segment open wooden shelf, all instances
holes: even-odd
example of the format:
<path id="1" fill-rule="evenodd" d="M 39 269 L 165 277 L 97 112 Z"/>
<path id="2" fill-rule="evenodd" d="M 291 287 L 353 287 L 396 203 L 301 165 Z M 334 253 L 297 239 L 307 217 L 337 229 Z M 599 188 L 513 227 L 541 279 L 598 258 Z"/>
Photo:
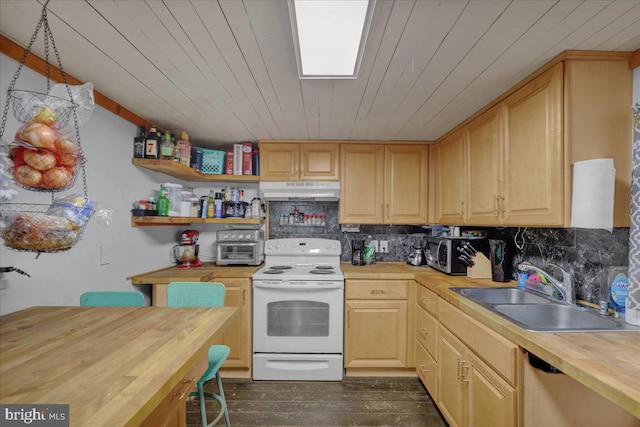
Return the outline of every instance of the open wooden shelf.
<path id="1" fill-rule="evenodd" d="M 132 216 L 131 222 L 131 226 L 136 227 L 136 226 L 173 225 L 207 224 L 253 224 L 257 225 L 261 224 L 264 220 L 258 219 L 230 218 L 207 218 L 183 217 L 171 216 L 167 217 L 159 216 Z"/>
<path id="2" fill-rule="evenodd" d="M 162 160 L 150 159 L 132 158 L 132 164 L 141 167 L 161 173 L 172 176 L 176 178 L 191 182 L 254 182 L 258 184 L 260 177 L 255 175 L 229 175 L 205 174 L 190 167 L 178 163 L 172 160 Z"/>

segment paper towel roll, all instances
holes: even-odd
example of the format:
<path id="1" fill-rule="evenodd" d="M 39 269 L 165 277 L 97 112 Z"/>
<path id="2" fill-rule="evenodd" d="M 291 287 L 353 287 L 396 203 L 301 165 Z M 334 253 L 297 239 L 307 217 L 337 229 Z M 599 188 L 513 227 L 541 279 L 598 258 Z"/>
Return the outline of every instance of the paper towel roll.
<path id="1" fill-rule="evenodd" d="M 577 162 L 573 164 L 573 182 L 571 226 L 577 228 L 600 228 L 612 231 L 613 227 L 615 172 L 613 159 L 597 159 Z"/>

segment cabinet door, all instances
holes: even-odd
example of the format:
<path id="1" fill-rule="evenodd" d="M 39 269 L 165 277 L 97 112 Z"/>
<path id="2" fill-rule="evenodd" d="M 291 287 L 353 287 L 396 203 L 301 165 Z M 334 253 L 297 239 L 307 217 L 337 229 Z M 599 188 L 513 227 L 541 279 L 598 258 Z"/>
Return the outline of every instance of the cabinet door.
<path id="1" fill-rule="evenodd" d="M 250 368 L 251 360 L 251 340 L 252 334 L 251 323 L 251 293 L 252 289 L 250 279 L 231 278 L 218 280 L 224 284 L 226 289 L 225 296 L 225 306 L 232 307 L 237 307 L 241 310 L 239 317 L 235 319 L 219 340 L 219 343 L 229 346 L 231 351 L 227 359 L 223 365 L 223 368 Z"/>
<path id="2" fill-rule="evenodd" d="M 505 176 L 502 207 L 504 224 L 509 225 L 548 226 L 563 225 L 564 213 L 563 198 L 564 182 L 564 169 L 562 112 L 563 90 L 563 64 L 559 63 L 555 66 L 507 98 L 504 102 L 506 117 L 506 140 L 504 166 Z"/>
<path id="3" fill-rule="evenodd" d="M 341 188 L 339 211 L 340 223 L 375 224 L 383 224 L 384 186 L 384 145 L 345 145 L 341 146 L 340 160 L 341 166 L 340 176 Z"/>
<path id="4" fill-rule="evenodd" d="M 385 149 L 385 161 L 386 167 L 385 182 L 386 186 L 385 205 L 385 222 L 389 224 L 424 224 L 428 222 L 428 145 L 387 145 Z"/>
<path id="5" fill-rule="evenodd" d="M 266 181 L 277 181 L 298 180 L 299 174 L 300 143 L 260 143 L 260 179 Z"/>
<path id="6" fill-rule="evenodd" d="M 300 180 L 323 181 L 327 180 L 332 181 L 339 181 L 339 144 L 318 142 L 316 143 L 300 144 Z"/>
<path id="7" fill-rule="evenodd" d="M 407 329 L 407 301 L 388 301 L 373 300 L 369 301 L 345 301 L 346 322 L 345 335 L 345 368 L 359 367 L 378 368 L 406 367 Z"/>
<path id="8" fill-rule="evenodd" d="M 502 379 L 476 356 L 468 350 L 463 369 L 463 382 L 467 383 L 468 390 L 467 425 L 471 427 L 511 427 L 517 425 L 516 412 L 516 390 Z"/>
<path id="9" fill-rule="evenodd" d="M 465 159 L 464 155 L 466 132 L 459 132 L 447 138 L 432 148 L 434 172 L 434 193 L 435 222 L 443 224 L 464 224 L 464 209 Z"/>
<path id="10" fill-rule="evenodd" d="M 500 223 L 499 212 L 500 200 L 501 166 L 501 148 L 503 143 L 501 119 L 502 106 L 497 106 L 487 112 L 471 123 L 468 127 L 468 135 L 466 155 L 467 159 L 466 190 L 466 216 L 467 224 L 474 225 L 496 225 Z"/>
<path id="11" fill-rule="evenodd" d="M 464 360 L 465 346 L 454 336 L 444 328 L 440 328 L 439 332 L 438 359 L 438 378 L 437 389 L 438 393 L 437 404 L 450 426 L 455 427 L 464 425 L 465 405 L 465 395 L 463 385 L 461 378 L 462 364 Z"/>

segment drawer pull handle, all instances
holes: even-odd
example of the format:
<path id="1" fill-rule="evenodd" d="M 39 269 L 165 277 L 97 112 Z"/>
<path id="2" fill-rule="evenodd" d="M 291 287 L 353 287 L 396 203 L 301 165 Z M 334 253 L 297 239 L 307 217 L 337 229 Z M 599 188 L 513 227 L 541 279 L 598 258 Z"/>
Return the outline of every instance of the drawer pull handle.
<path id="1" fill-rule="evenodd" d="M 425 336 L 429 334 L 431 332 L 425 328 L 420 328 L 420 330 L 421 334 Z"/>
<path id="2" fill-rule="evenodd" d="M 419 365 L 420 370 L 424 373 L 426 373 L 430 371 L 429 369 L 426 369 L 426 366 L 421 364 L 422 365 Z"/>
<path id="3" fill-rule="evenodd" d="M 198 377 L 197 376 L 190 380 L 185 379 L 181 380 L 181 384 L 186 384 L 186 385 L 182 391 L 183 392 L 173 392 L 173 396 L 177 396 L 180 400 L 184 399 L 184 398 L 191 388 L 193 384 L 197 381 Z"/>
<path id="4" fill-rule="evenodd" d="M 387 292 L 383 289 L 374 289 L 370 291 L 370 294 L 384 294 Z"/>
<path id="5" fill-rule="evenodd" d="M 461 367 L 461 360 L 459 359 L 457 359 L 457 378 L 460 382 L 462 380 Z"/>

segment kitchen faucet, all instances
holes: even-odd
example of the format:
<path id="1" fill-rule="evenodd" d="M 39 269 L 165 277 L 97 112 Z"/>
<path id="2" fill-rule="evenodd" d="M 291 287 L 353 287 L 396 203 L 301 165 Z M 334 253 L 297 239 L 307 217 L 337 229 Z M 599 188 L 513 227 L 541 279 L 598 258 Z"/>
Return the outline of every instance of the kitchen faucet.
<path id="1" fill-rule="evenodd" d="M 560 292 L 565 302 L 572 305 L 576 305 L 575 296 L 572 278 L 570 274 L 558 265 L 549 263 L 548 265 L 555 267 L 561 271 L 563 278 L 562 282 L 559 282 L 558 280 L 551 276 L 543 270 L 527 262 L 522 262 L 518 264 L 518 269 L 522 271 L 532 270 L 545 276 L 550 284 Z"/>

